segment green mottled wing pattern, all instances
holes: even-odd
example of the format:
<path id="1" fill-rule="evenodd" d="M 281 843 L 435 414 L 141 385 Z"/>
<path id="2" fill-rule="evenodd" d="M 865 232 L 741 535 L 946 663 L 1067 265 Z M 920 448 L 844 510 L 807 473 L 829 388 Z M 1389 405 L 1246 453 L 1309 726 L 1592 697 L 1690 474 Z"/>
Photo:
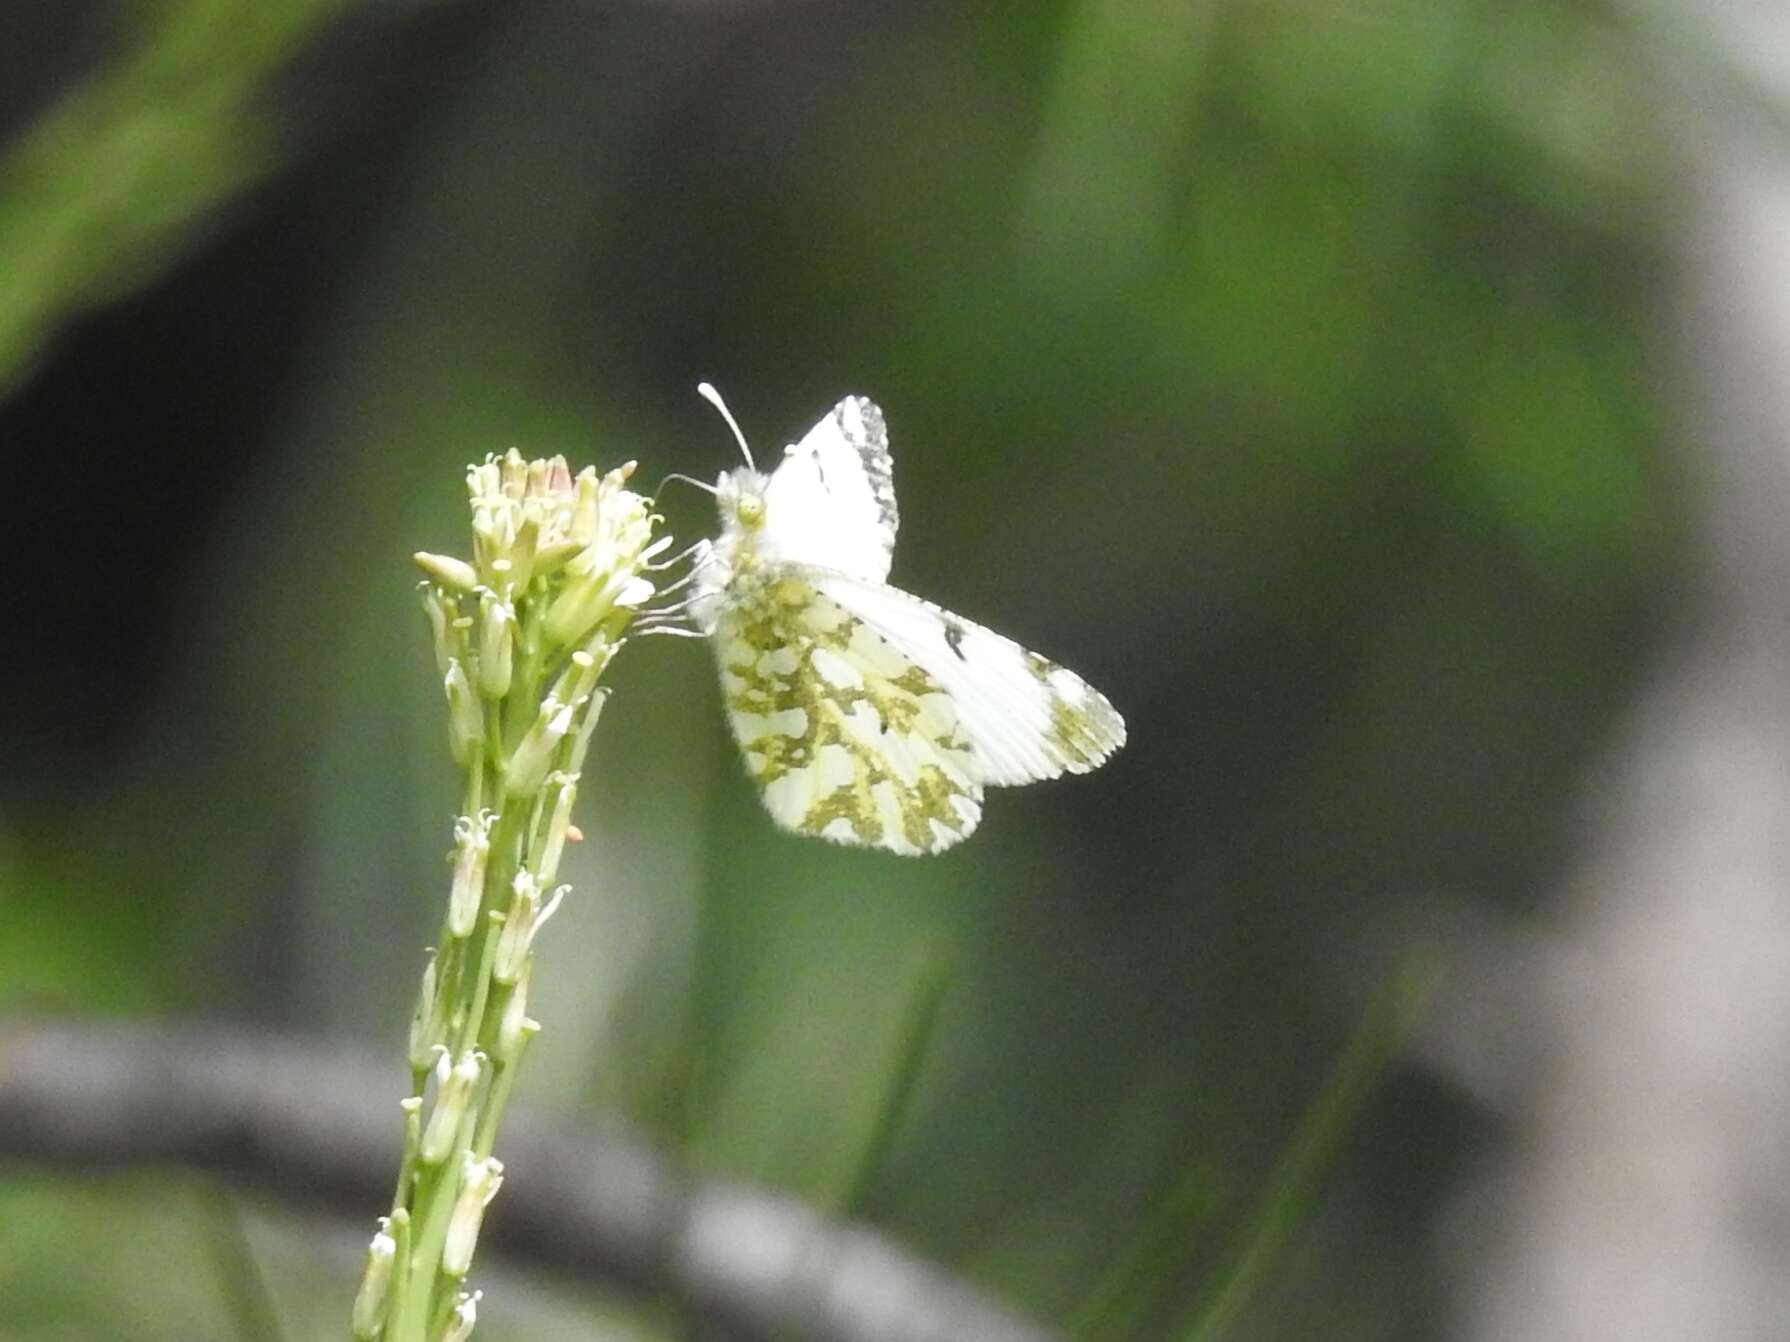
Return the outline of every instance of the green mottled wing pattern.
<path id="1" fill-rule="evenodd" d="M 1110 702 L 1077 674 L 1007 638 L 911 594 L 885 584 L 863 582 L 843 574 L 811 571 L 808 578 L 821 594 L 870 627 L 939 686 L 954 705 L 962 737 L 969 743 L 974 759 L 974 778 L 982 784 L 1017 785 L 1097 768 L 1125 743 L 1125 724 Z"/>
<path id="2" fill-rule="evenodd" d="M 731 727 L 770 813 L 785 828 L 844 843 L 914 854 L 940 851 L 972 833 L 981 815 L 981 768 L 952 696 L 935 677 L 865 620 L 822 592 L 804 569 L 766 568 L 734 578 L 712 633 Z"/>

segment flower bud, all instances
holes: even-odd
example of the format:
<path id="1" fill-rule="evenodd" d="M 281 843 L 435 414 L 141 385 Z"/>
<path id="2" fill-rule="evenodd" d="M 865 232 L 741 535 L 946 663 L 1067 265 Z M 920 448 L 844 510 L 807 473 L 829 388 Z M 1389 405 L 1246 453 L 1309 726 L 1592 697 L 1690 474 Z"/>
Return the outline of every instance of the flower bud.
<path id="1" fill-rule="evenodd" d="M 452 591 L 466 593 L 471 592 L 478 584 L 477 570 L 470 564 L 458 558 L 424 552 L 416 552 L 413 557 L 415 561 L 435 583 Z"/>
<path id="2" fill-rule="evenodd" d="M 408 1058 L 413 1068 L 420 1071 L 429 1066 L 437 1048 L 442 1046 L 444 1033 L 440 1016 L 440 1004 L 437 999 L 438 972 L 436 955 L 431 954 L 423 975 L 409 1032 Z"/>
<path id="3" fill-rule="evenodd" d="M 637 575 L 628 579 L 614 599 L 613 606 L 625 608 L 636 608 L 651 599 L 655 590 L 653 583 L 645 578 Z"/>
<path id="4" fill-rule="evenodd" d="M 445 676 L 453 659 L 462 654 L 464 650 L 453 622 L 458 613 L 457 602 L 432 583 L 425 583 L 421 585 L 423 607 L 431 627 L 432 641 L 439 672 Z"/>
<path id="5" fill-rule="evenodd" d="M 599 688 L 593 692 L 582 706 L 583 715 L 579 722 L 567 760 L 567 773 L 575 779 L 580 774 L 590 741 L 610 692 L 605 688 Z"/>
<path id="6" fill-rule="evenodd" d="M 503 1164 L 494 1157 L 478 1159 L 468 1154 L 463 1158 L 460 1188 L 450 1215 L 443 1245 L 440 1264 L 442 1273 L 457 1280 L 470 1269 L 484 1212 L 503 1183 Z"/>
<path id="7" fill-rule="evenodd" d="M 516 617 L 514 607 L 488 590 L 480 594 L 479 689 L 487 699 L 502 699 L 509 691 L 513 672 Z"/>
<path id="8" fill-rule="evenodd" d="M 556 573 L 585 548 L 582 542 L 572 539 L 562 539 L 542 546 L 535 555 L 534 575 L 538 577 L 548 577 Z"/>
<path id="9" fill-rule="evenodd" d="M 517 526 L 515 538 L 509 556 L 511 563 L 509 577 L 514 594 L 525 594 L 535 573 L 536 559 L 541 533 L 541 516 L 537 513 L 527 513 Z"/>
<path id="10" fill-rule="evenodd" d="M 532 970 L 532 959 L 527 959 L 518 978 L 510 989 L 500 1017 L 496 1038 L 493 1044 L 493 1058 L 501 1065 L 512 1066 L 517 1062 L 525 1045 L 540 1029 L 540 1023 L 526 1016 L 526 997 Z"/>
<path id="11" fill-rule="evenodd" d="M 568 570 L 571 575 L 549 609 L 543 626 L 544 634 L 550 642 L 563 646 L 574 645 L 613 609 L 615 596 L 626 580 L 626 576 L 607 572 L 577 573 L 579 561 L 575 560 Z"/>
<path id="12" fill-rule="evenodd" d="M 556 875 L 558 866 L 568 834 L 572 806 L 578 791 L 575 779 L 567 778 L 559 783 L 553 811 L 549 819 L 540 867 L 540 878 L 543 883 L 551 883 Z"/>
<path id="13" fill-rule="evenodd" d="M 375 1339 L 382 1327 L 387 1309 L 390 1283 L 397 1252 L 396 1241 L 390 1232 L 391 1219 L 383 1216 L 379 1221 L 380 1228 L 369 1244 L 362 1278 L 353 1303 L 351 1319 L 353 1336 L 357 1339 Z"/>
<path id="14" fill-rule="evenodd" d="M 470 1295 L 463 1293 L 459 1296 L 452 1315 L 442 1335 L 442 1342 L 465 1342 L 471 1335 L 476 1324 L 477 1304 L 482 1298 L 482 1291 L 474 1291 Z"/>
<path id="15" fill-rule="evenodd" d="M 421 1094 L 406 1096 L 398 1104 L 403 1117 L 404 1149 L 407 1155 L 420 1149 L 422 1131 L 421 1114 L 423 1099 Z M 400 1190 L 400 1196 L 404 1196 L 404 1190 Z"/>
<path id="16" fill-rule="evenodd" d="M 460 1127 L 480 1079 L 484 1059 L 481 1054 L 468 1050 L 454 1066 L 438 1072 L 438 1084 L 435 1104 L 422 1137 L 418 1157 L 423 1164 L 436 1165 L 446 1158 L 454 1148 Z M 441 1064 L 447 1061 L 444 1053 Z"/>
<path id="17" fill-rule="evenodd" d="M 510 797 L 526 796 L 536 791 L 545 779 L 559 745 L 573 725 L 573 709 L 569 706 L 563 707 L 550 695 L 543 703 L 535 721 L 524 734 L 509 762 L 504 781 L 505 794 Z"/>
<path id="18" fill-rule="evenodd" d="M 490 851 L 490 830 L 496 815 L 487 809 L 477 817 L 461 817 L 456 821 L 453 876 L 450 892 L 448 923 L 449 934 L 458 939 L 466 938 L 476 927 Z"/>
<path id="19" fill-rule="evenodd" d="M 543 902 L 539 882 L 525 869 L 518 871 L 513 883 L 513 898 L 505 917 L 492 958 L 491 977 L 495 983 L 514 985 L 524 972 L 534 939 L 540 928 L 556 911 L 570 887 L 564 884 L 556 888 L 549 899 Z"/>
<path id="20" fill-rule="evenodd" d="M 550 692 L 551 696 L 558 704 L 576 704 L 594 685 L 603 668 L 594 654 L 585 648 L 572 652 Z"/>
<path id="21" fill-rule="evenodd" d="M 465 769 L 476 762 L 483 738 L 483 721 L 482 706 L 467 677 L 462 663 L 456 659 L 451 661 L 444 682 L 449 708 L 450 745 L 455 762 Z"/>
<path id="22" fill-rule="evenodd" d="M 498 461 L 501 473 L 503 495 L 512 500 L 520 500 L 526 496 L 532 463 L 523 457 L 513 445 Z"/>
<path id="23" fill-rule="evenodd" d="M 574 485 L 569 534 L 579 539 L 581 544 L 588 545 L 595 539 L 601 516 L 601 501 L 605 492 L 604 483 L 598 479 L 593 468 L 587 467 L 578 472 Z"/>

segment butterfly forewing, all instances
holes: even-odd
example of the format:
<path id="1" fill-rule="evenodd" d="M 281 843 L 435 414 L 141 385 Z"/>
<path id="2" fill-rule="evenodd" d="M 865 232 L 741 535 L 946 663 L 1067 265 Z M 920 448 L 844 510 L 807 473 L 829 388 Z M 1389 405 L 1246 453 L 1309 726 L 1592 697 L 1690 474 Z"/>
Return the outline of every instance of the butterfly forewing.
<path id="1" fill-rule="evenodd" d="M 958 703 L 925 669 L 870 624 L 818 590 L 805 574 L 792 568 L 737 583 L 713 633 L 732 730 L 771 815 L 788 829 L 828 839 L 909 854 L 940 851 L 968 835 L 979 821 L 982 796 L 976 755 L 962 728 Z"/>
<path id="2" fill-rule="evenodd" d="M 876 583 L 888 577 L 898 521 L 884 418 L 880 409 L 866 397 L 844 397 L 800 442 L 790 446 L 764 489 L 765 519 L 760 543 L 766 553 L 781 562 L 817 565 Z"/>

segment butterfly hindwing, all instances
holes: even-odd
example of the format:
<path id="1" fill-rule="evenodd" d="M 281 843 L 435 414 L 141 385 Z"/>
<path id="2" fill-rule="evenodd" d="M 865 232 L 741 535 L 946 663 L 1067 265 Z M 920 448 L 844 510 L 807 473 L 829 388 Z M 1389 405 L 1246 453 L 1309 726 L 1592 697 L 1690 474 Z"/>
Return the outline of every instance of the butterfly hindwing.
<path id="1" fill-rule="evenodd" d="M 977 780 L 986 784 L 1015 785 L 1094 769 L 1125 743 L 1124 721 L 1106 698 L 1076 674 L 1002 636 L 898 588 L 858 581 L 842 574 L 816 572 L 809 579 L 819 592 L 859 619 L 927 674 L 953 702 L 961 731 L 974 752 Z"/>
<path id="2" fill-rule="evenodd" d="M 728 716 L 747 765 L 773 818 L 788 829 L 841 842 L 911 854 L 941 851 L 971 833 L 980 818 L 982 793 L 977 757 L 963 730 L 958 703 L 928 671 L 865 620 L 822 592 L 807 571 L 782 567 L 736 583 L 713 632 Z"/>

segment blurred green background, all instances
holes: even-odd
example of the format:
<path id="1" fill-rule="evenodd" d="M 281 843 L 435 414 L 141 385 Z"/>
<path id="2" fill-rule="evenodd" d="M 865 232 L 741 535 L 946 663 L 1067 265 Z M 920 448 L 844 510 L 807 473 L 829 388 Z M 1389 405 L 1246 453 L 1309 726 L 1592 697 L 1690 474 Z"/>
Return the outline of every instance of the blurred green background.
<path id="1" fill-rule="evenodd" d="M 852 390 L 876 397 L 890 421 L 904 521 L 893 579 L 1081 670 L 1126 714 L 1131 744 L 1094 776 L 994 795 L 975 841 L 937 859 L 904 861 L 789 839 L 766 821 L 730 748 L 705 647 L 648 638 L 616 663 L 567 906 L 545 939 L 533 1010 L 547 1025 L 521 1086 L 526 1100 L 635 1122 L 693 1169 L 771 1184 L 872 1223 L 1033 1314 L 1093 1338 L 1172 1337 L 1229 1259 L 1277 1160 L 1373 996 L 1438 920 L 1524 918 L 1550 897 L 1582 773 L 1619 718 L 1670 598 L 1683 527 L 1653 327 L 1673 201 L 1646 23 L 1591 1 L 1074 0 L 1004 5 L 142 0 L 130 4 L 13 0 L 0 24 L 0 437 L 12 485 L 0 812 L 0 1001 L 8 1008 L 221 1017 L 389 1051 L 395 1073 L 421 948 L 437 922 L 455 786 L 410 551 L 464 551 L 463 464 L 504 448 L 711 478 L 734 450 L 693 384 L 717 382 L 764 456 Z M 1492 1135 L 1490 1118 L 1433 1071 L 1406 1061 L 1385 1074 L 1234 1338 L 1429 1338 L 1447 1319 L 1437 1221 Z M 0 1181 L 0 1337 L 228 1336 L 207 1198 L 174 1178 Z M 247 1236 L 294 1338 L 338 1336 L 370 1217 L 339 1225 L 251 1202 Z M 484 1337 L 664 1337 L 664 1318 L 491 1266 Z M 673 486 L 662 505 L 680 540 L 711 528 L 708 500 Z M 931 1011 L 911 1094 L 888 1115 L 891 1077 Z M 1127 1280 L 1122 1265 L 1153 1234 L 1153 1268 Z"/>

